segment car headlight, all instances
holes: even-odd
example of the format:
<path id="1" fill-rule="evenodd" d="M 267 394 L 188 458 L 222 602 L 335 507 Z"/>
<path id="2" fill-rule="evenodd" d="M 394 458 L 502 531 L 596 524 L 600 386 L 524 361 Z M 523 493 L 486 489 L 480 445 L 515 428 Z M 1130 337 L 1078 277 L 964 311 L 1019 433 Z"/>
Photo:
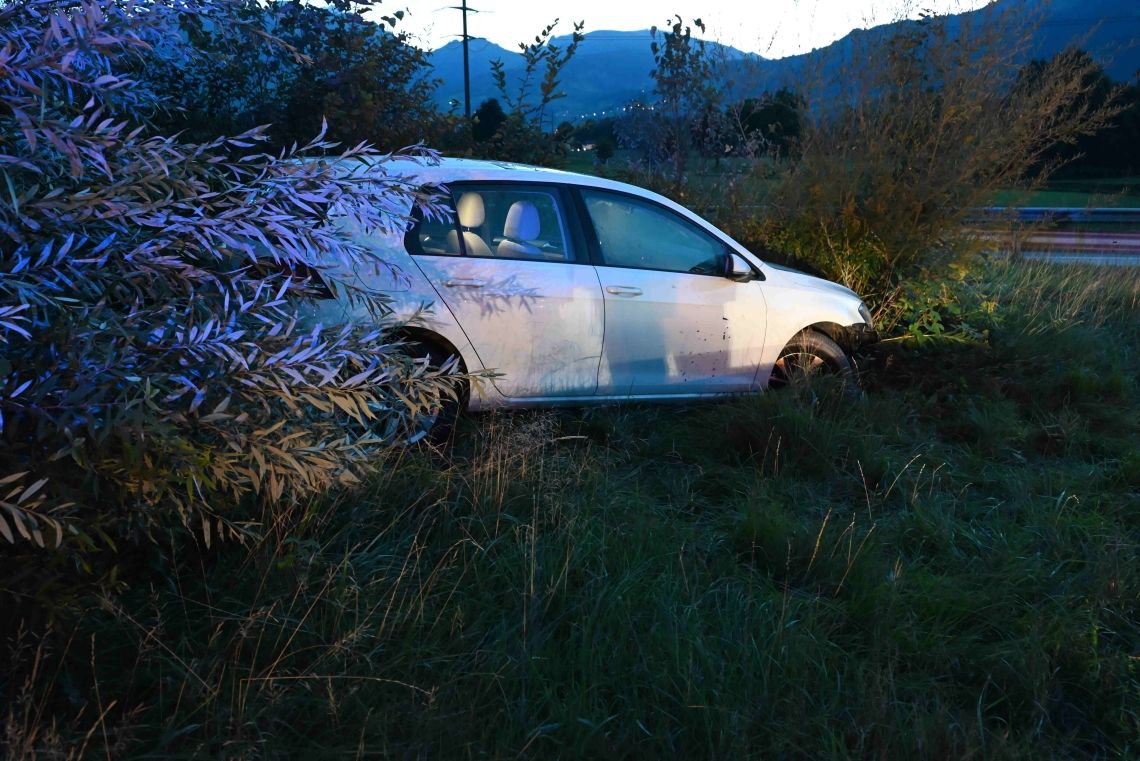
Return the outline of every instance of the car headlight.
<path id="1" fill-rule="evenodd" d="M 858 309 L 858 313 L 869 327 L 873 327 L 873 323 L 870 311 L 864 303 L 860 302 Z"/>

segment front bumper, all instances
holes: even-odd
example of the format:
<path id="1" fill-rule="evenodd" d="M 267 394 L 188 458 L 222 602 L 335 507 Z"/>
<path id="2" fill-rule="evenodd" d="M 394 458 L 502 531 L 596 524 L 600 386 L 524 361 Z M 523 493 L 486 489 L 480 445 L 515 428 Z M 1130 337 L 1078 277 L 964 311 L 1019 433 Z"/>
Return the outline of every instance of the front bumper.
<path id="1" fill-rule="evenodd" d="M 871 325 L 861 322 L 846 327 L 846 348 L 850 351 L 855 351 L 879 341 L 880 337 L 878 333 Z"/>

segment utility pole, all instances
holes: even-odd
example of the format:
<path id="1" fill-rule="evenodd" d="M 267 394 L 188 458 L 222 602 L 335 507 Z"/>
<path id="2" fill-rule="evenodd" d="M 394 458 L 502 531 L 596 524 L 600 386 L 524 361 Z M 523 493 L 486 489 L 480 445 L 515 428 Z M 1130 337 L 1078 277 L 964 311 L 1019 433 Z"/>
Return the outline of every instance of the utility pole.
<path id="1" fill-rule="evenodd" d="M 469 58 L 469 44 L 470 36 L 468 35 L 467 18 L 468 13 L 476 13 L 480 11 L 468 7 L 467 0 L 461 0 L 461 5 L 457 6 L 451 6 L 451 8 L 462 12 L 462 35 L 464 79 L 464 93 L 465 115 L 469 121 L 471 117 L 470 71 Z"/>
<path id="2" fill-rule="evenodd" d="M 465 116 L 469 121 L 471 117 L 470 71 L 469 62 L 469 37 L 467 27 L 467 0 L 462 0 L 461 9 L 462 13 L 463 35 L 464 92 L 465 102 Z"/>

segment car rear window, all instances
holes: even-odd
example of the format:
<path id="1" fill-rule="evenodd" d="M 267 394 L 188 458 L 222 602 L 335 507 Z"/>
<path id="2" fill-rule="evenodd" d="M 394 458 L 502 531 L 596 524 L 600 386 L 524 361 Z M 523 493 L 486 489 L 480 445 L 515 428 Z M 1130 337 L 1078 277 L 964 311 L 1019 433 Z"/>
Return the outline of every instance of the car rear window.
<path id="1" fill-rule="evenodd" d="M 418 207 L 413 210 L 412 216 L 414 221 L 405 237 L 405 245 L 409 253 L 419 255 L 432 255 L 455 256 L 461 255 L 454 210 L 450 202 L 444 204 L 447 216 L 443 218 L 427 218 Z"/>

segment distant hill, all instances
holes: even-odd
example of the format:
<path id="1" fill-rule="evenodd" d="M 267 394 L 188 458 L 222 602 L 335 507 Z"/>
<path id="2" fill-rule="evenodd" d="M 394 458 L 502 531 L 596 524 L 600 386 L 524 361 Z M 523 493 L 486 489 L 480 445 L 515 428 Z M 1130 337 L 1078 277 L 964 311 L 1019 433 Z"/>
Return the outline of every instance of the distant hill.
<path id="1" fill-rule="evenodd" d="M 611 112 L 639 97 L 652 98 L 653 82 L 650 75 L 653 66 L 650 31 L 646 29 L 638 31 L 601 30 L 588 33 L 563 73 L 562 82 L 566 97 L 557 101 L 551 111 L 552 121 L 575 120 L 594 113 Z M 523 63 L 520 55 L 485 40 L 472 40 L 469 46 L 473 111 L 485 98 L 501 98 L 492 80 L 490 63 L 501 58 L 510 81 L 515 82 L 522 76 Z M 462 66 L 462 42 L 454 41 L 429 54 L 436 76 L 444 80 L 436 95 L 437 102 L 444 107 L 454 99 L 462 110 L 463 93 Z M 758 57 L 709 41 L 708 49 L 723 55 L 727 61 Z M 570 36 L 554 38 L 554 43 L 563 46 L 570 43 Z"/>
<path id="2" fill-rule="evenodd" d="M 1107 62 L 1108 75 L 1121 82 L 1140 74 L 1140 2 L 1131 0 L 1036 0 L 1046 7 L 1046 16 L 1038 34 L 1038 42 L 1042 57 L 1057 52 L 1075 41 L 1079 42 L 1099 60 Z"/>
<path id="3" fill-rule="evenodd" d="M 473 39 L 469 44 L 472 102 L 473 111 L 483 99 L 497 96 L 491 75 L 491 61 L 501 59 L 508 63 L 519 58 L 517 54 L 483 39 Z M 462 112 L 464 93 L 463 89 L 462 46 L 461 41 L 454 41 L 428 54 L 436 75 L 442 82 L 436 93 L 436 101 L 445 108 L 450 100 L 455 100 Z"/>
<path id="4" fill-rule="evenodd" d="M 549 116 L 552 125 L 565 120 L 575 121 L 590 115 L 611 115 L 636 98 L 652 98 L 650 34 L 649 29 L 630 32 L 604 30 L 589 32 L 563 74 L 562 85 L 568 96 L 554 103 Z M 1136 0 L 1030 0 L 1027 7 L 1045 14 L 1036 37 L 1033 57 L 1045 59 L 1077 41 L 1104 64 L 1112 78 L 1123 81 L 1140 73 L 1140 3 Z M 788 84 L 794 85 L 804 71 L 824 69 L 850 57 L 867 35 L 889 35 L 914 22 L 898 22 L 864 30 L 855 30 L 830 45 L 805 54 L 772 60 L 709 42 L 709 49 L 722 53 L 730 68 L 730 79 L 737 83 L 733 97 L 741 98 Z M 522 56 L 482 39 L 470 42 L 473 110 L 485 99 L 499 96 L 492 80 L 490 62 L 497 58 L 504 61 L 508 76 L 521 76 Z M 455 41 L 431 53 L 429 57 L 442 84 L 436 98 L 443 107 L 453 98 L 463 110 L 462 43 Z M 570 38 L 560 37 L 555 42 L 566 45 Z M 974 10 L 965 15 L 984 13 Z"/>

